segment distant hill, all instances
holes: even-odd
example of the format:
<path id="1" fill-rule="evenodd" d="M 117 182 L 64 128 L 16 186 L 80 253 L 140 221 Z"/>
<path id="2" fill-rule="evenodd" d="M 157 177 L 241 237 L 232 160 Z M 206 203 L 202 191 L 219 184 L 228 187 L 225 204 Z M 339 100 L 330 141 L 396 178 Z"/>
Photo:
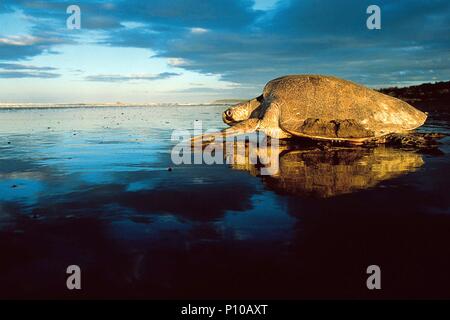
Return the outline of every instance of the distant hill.
<path id="1" fill-rule="evenodd" d="M 394 87 L 379 89 L 378 91 L 405 101 L 421 110 L 426 111 L 450 110 L 450 80 L 445 82 L 428 83 L 402 88 Z"/>

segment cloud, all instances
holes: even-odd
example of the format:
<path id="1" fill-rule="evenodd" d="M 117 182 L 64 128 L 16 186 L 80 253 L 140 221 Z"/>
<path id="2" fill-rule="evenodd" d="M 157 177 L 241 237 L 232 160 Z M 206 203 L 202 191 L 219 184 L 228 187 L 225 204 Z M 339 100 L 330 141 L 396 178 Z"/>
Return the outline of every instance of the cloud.
<path id="1" fill-rule="evenodd" d="M 105 2 L 97 0 L 79 0 L 75 3 L 80 7 L 82 16 L 82 26 L 91 29 L 102 29 L 117 28 L 124 22 L 142 23 L 156 25 L 166 25 L 191 28 L 210 28 L 235 29 L 252 23 L 256 15 L 260 15 L 263 11 L 253 10 L 254 0 L 210 0 L 201 2 L 197 0 L 151 0 L 147 1 L 135 0 L 125 0 Z M 20 10 L 29 15 L 37 18 L 58 20 L 63 23 L 68 16 L 65 10 L 69 5 L 74 4 L 72 0 L 47 1 L 35 0 L 3 0 L 3 11 Z"/>
<path id="2" fill-rule="evenodd" d="M 424 63 L 429 70 L 435 70 L 437 78 L 444 79 L 449 77 L 449 62 L 450 5 L 448 1 L 433 0 L 425 2 L 416 0 L 410 1 L 378 1 L 382 11 L 382 30 L 373 31 L 366 29 L 366 8 L 372 2 L 363 0 L 339 1 L 323 0 L 321 1 L 301 1 L 279 2 L 275 8 L 264 15 L 256 17 L 252 23 L 238 30 L 213 30 L 199 38 L 192 35 L 179 33 L 177 37 L 166 39 L 158 49 L 158 57 L 177 57 L 190 63 L 179 66 L 185 69 L 205 73 L 221 74 L 224 80 L 242 83 L 264 83 L 273 78 L 284 74 L 299 73 L 316 73 L 333 74 L 356 81 L 375 86 L 381 84 L 403 81 L 407 78 L 425 81 L 430 79 L 427 73 L 422 71 Z M 410 71 L 405 74 L 397 72 L 406 69 Z"/>
<path id="3" fill-rule="evenodd" d="M 54 52 L 53 47 L 60 44 L 66 43 L 70 43 L 72 40 L 51 33 L 43 32 L 39 36 L 33 35 L 20 35 L 16 36 L 0 37 L 0 61 L 20 60 L 25 59 L 45 53 L 49 53 Z"/>
<path id="4" fill-rule="evenodd" d="M 27 65 L 20 64 L 14 63 L 0 63 L 0 69 L 9 70 L 32 70 L 47 71 L 56 70 L 56 68 L 52 67 L 42 67 Z"/>
<path id="5" fill-rule="evenodd" d="M 189 65 L 189 62 L 186 60 L 182 58 L 169 58 L 167 62 L 170 66 L 176 67 L 180 67 Z"/>
<path id="6" fill-rule="evenodd" d="M 203 28 L 190 28 L 190 32 L 194 34 L 202 34 L 208 32 L 208 30 Z"/>
<path id="7" fill-rule="evenodd" d="M 172 77 L 179 76 L 179 73 L 168 72 L 164 72 L 154 75 L 144 75 L 146 74 L 140 75 L 93 75 L 85 77 L 85 80 L 89 81 L 100 82 L 116 82 L 139 81 L 151 81 L 167 79 Z"/>
<path id="8" fill-rule="evenodd" d="M 38 38 L 31 36 L 25 35 L 21 35 L 19 36 L 12 36 L 8 37 L 0 38 L 0 44 L 14 46 L 28 46 L 33 45 L 39 42 L 39 38 Z"/>
<path id="9" fill-rule="evenodd" d="M 0 78 L 10 78 L 8 79 L 15 78 L 39 78 L 43 79 L 56 78 L 60 76 L 59 74 L 47 72 L 33 71 L 0 71 Z"/>
<path id="10" fill-rule="evenodd" d="M 170 1 L 162 0 L 140 1 L 138 0 L 119 1 L 117 8 L 122 12 L 122 16 L 133 20 L 156 25 L 167 25 L 181 27 L 186 27 L 224 29 L 238 29 L 251 23 L 260 12 L 253 9 L 253 0 L 210 0 L 206 1 L 190 0 L 172 0 Z"/>
<path id="11" fill-rule="evenodd" d="M 61 75 L 50 71 L 56 70 L 56 68 L 50 67 L 43 67 L 27 65 L 15 63 L 0 63 L 0 78 L 6 78 L 10 79 L 17 78 L 41 78 L 43 79 L 56 78 Z"/>

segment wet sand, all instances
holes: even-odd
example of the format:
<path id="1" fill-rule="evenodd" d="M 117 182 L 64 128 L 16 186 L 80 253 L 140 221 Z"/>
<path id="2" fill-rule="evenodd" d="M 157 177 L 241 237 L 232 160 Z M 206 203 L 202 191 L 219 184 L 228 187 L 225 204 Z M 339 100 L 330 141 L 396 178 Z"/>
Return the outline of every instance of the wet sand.
<path id="1" fill-rule="evenodd" d="M 306 149 L 280 150 L 280 173 L 275 176 L 258 176 L 258 166 L 210 165 L 173 165 L 170 157 L 172 129 L 192 129 L 194 120 L 201 120 L 206 128 L 223 128 L 220 116 L 223 106 L 120 107 L 0 110 L 0 298 L 273 298 L 450 298 L 450 180 L 450 138 L 443 138 L 439 154 L 427 154 L 404 149 L 381 148 L 323 152 Z M 66 289 L 66 266 L 77 263 L 82 269 L 83 291 L 75 293 Z M 380 265 L 382 273 L 382 291 L 369 291 L 366 287 L 366 267 L 372 264 Z M 431 114 L 424 131 L 450 132 L 449 114 Z"/>

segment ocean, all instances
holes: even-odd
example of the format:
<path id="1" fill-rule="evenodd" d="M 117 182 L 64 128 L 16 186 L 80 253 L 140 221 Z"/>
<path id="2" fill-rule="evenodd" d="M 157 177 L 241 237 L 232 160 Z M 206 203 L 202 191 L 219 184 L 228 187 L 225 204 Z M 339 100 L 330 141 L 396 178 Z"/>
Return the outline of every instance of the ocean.
<path id="1" fill-rule="evenodd" d="M 442 138 L 440 148 L 431 152 L 381 146 L 373 148 L 354 147 L 323 150 L 308 146 L 287 147 L 283 145 L 278 152 L 279 170 L 272 175 L 261 175 L 261 164 L 173 164 L 171 152 L 176 142 L 171 138 L 174 130 L 192 131 L 197 121 L 204 129 L 225 127 L 220 116 L 225 107 L 221 105 L 156 106 L 79 106 L 75 108 L 0 108 L 0 298 L 245 298 L 260 299 L 337 298 L 450 298 L 450 137 Z M 449 114 L 432 113 L 421 131 L 450 133 Z M 66 287 L 68 265 L 78 265 L 82 272 L 82 290 L 75 294 Z M 367 268 L 370 264 L 380 266 L 382 290 L 367 290 Z"/>

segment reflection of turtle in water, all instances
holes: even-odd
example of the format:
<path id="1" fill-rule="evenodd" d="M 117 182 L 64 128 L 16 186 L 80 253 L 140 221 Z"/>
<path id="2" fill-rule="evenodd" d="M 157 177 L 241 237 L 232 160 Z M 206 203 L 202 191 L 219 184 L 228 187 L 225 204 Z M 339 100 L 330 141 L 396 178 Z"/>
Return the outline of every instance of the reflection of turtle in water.
<path id="1" fill-rule="evenodd" d="M 264 183 L 268 188 L 282 193 L 297 194 L 321 197 L 329 197 L 352 192 L 376 186 L 380 182 L 400 176 L 409 172 L 413 172 L 424 164 L 421 154 L 383 146 L 374 148 L 364 148 L 360 147 L 348 148 L 332 148 L 325 151 L 317 149 L 289 150 L 283 147 L 279 149 L 278 171 L 271 176 L 260 176 Z M 246 166 L 242 165 L 232 165 L 233 169 L 249 171 L 252 175 L 259 176 L 259 166 L 249 164 Z"/>
<path id="2" fill-rule="evenodd" d="M 220 133 L 203 135 L 203 141 L 210 141 L 221 135 L 232 136 L 260 131 L 271 137 L 285 138 L 298 137 L 319 140 L 344 141 L 355 143 L 361 143 L 368 140 L 380 142 L 384 142 L 383 136 L 393 133 L 402 133 L 416 128 L 422 125 L 427 118 L 426 114 L 416 109 L 407 103 L 397 99 L 348 81 L 329 76 L 311 75 L 291 75 L 272 80 L 265 87 L 262 95 L 250 101 L 233 106 L 222 114 L 224 122 L 231 126 Z"/>

